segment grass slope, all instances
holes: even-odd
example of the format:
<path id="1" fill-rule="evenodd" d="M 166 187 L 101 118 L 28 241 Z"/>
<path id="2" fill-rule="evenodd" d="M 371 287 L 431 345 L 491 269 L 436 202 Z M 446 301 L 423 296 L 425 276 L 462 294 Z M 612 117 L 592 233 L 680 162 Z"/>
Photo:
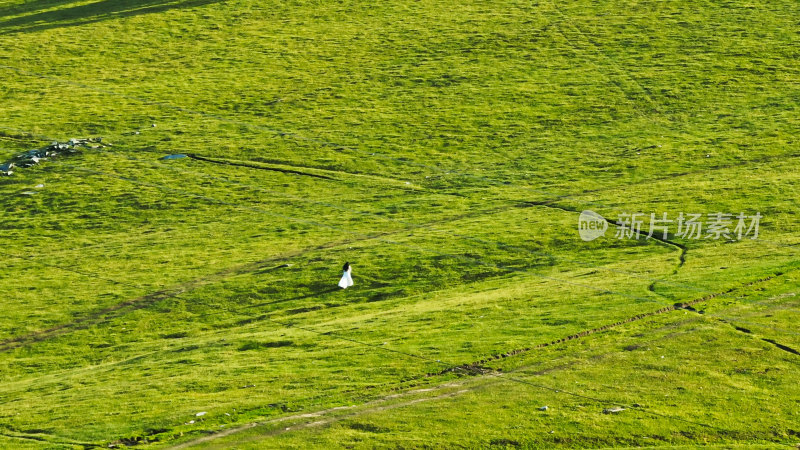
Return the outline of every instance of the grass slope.
<path id="1" fill-rule="evenodd" d="M 50 160 L 0 179 L 4 264 L 0 276 L 4 304 L 0 322 L 0 448 L 55 448 L 124 446 L 241 448 L 446 447 L 787 446 L 800 442 L 797 378 L 798 194 L 800 76 L 796 2 L 463 2 L 432 1 L 389 3 L 231 0 L 119 1 L 0 1 L 0 162 L 55 140 L 101 135 L 111 146 Z M 605 238 L 580 241 L 575 222 L 585 208 L 614 221 L 624 213 L 761 213 L 760 240 L 683 239 L 673 233 L 666 241 Z M 343 261 L 353 262 L 356 285 L 345 292 L 334 287 Z M 192 154 L 192 159 L 160 160 L 171 153 Z"/>

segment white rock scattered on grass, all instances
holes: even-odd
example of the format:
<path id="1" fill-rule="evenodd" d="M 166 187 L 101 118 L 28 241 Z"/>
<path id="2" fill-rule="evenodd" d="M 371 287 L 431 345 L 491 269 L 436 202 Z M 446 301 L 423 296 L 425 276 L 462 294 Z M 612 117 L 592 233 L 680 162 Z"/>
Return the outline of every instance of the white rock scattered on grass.
<path id="1" fill-rule="evenodd" d="M 230 414 L 229 413 L 225 413 L 226 416 L 230 416 Z"/>
<path id="2" fill-rule="evenodd" d="M 44 184 L 38 184 L 34 187 L 39 189 L 44 188 Z"/>
<path id="3" fill-rule="evenodd" d="M 20 193 L 23 195 L 35 195 L 36 193 L 37 192 L 28 191 L 24 191 Z"/>
<path id="4" fill-rule="evenodd" d="M 549 409 L 549 407 L 547 406 L 543 406 L 539 408 L 537 408 L 541 411 L 548 411 Z"/>
<path id="5" fill-rule="evenodd" d="M 194 420 L 190 420 L 187 424 L 194 424 L 195 422 Z"/>
<path id="6" fill-rule="evenodd" d="M 617 407 L 613 407 L 615 408 L 607 408 L 603 410 L 603 413 L 606 414 L 617 414 L 625 410 L 625 408 Z"/>
<path id="7" fill-rule="evenodd" d="M 204 412 L 200 412 L 196 413 L 196 417 L 201 417 L 207 414 L 207 412 L 203 411 Z"/>

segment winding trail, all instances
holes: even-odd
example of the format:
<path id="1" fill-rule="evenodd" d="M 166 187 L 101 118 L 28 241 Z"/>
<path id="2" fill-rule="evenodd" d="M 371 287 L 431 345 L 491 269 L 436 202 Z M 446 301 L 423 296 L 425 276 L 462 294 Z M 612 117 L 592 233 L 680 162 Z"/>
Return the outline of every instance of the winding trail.
<path id="1" fill-rule="evenodd" d="M 664 245 L 679 250 L 678 261 L 672 272 L 667 276 L 675 275 L 685 265 L 688 249 L 686 246 L 667 237 L 660 237 L 654 234 L 648 238 Z M 522 203 L 529 205 L 541 206 L 555 209 L 570 213 L 581 214 L 578 210 L 555 204 L 550 200 L 546 201 L 527 201 Z M 604 217 L 602 218 L 610 225 L 615 225 L 619 227 L 629 227 L 629 224 L 624 224 L 619 221 L 612 221 Z M 655 286 L 660 280 L 653 280 L 648 286 L 648 290 L 657 295 L 662 295 L 655 291 Z"/>
<path id="2" fill-rule="evenodd" d="M 218 432 L 176 445 L 172 449 L 181 449 L 212 442 L 219 439 L 259 427 L 279 424 L 284 422 L 307 419 L 311 420 L 284 427 L 273 428 L 238 442 L 244 443 L 299 430 L 325 426 L 357 416 L 399 408 L 423 402 L 440 400 L 450 398 L 512 380 L 503 378 L 507 374 L 483 365 L 487 362 L 507 358 L 534 350 L 593 335 L 618 326 L 642 320 L 672 311 L 684 309 L 696 312 L 693 305 L 783 276 L 783 271 L 761 278 L 718 292 L 709 294 L 693 300 L 637 315 L 621 321 L 577 333 L 554 341 L 490 356 L 472 363 L 452 367 L 436 373 L 430 373 L 417 378 L 428 378 L 458 372 L 469 377 L 423 389 L 416 389 L 384 396 L 359 405 L 333 407 L 313 412 L 297 414 L 246 424 Z M 534 374 L 543 374 L 566 369 L 576 365 L 573 362 L 538 371 Z M 453 391 L 431 396 L 415 398 L 394 403 L 395 401 L 421 394 L 437 393 L 449 389 Z M 591 358 L 601 358 L 618 352 L 613 350 Z M 681 323 L 688 323 L 703 318 L 702 313 L 696 318 Z M 657 339 L 664 339 L 680 333 L 675 332 Z M 525 366 L 514 370 L 508 374 L 531 367 Z"/>
<path id="3" fill-rule="evenodd" d="M 440 375 L 451 372 L 464 372 L 471 375 L 480 375 L 494 370 L 483 365 L 489 362 L 507 358 L 524 353 L 592 335 L 633 322 L 672 311 L 683 309 L 698 312 L 693 306 L 699 303 L 707 301 L 716 297 L 723 296 L 735 291 L 771 280 L 785 274 L 779 271 L 778 273 L 743 284 L 720 292 L 714 293 L 686 302 L 681 302 L 653 311 L 636 315 L 620 321 L 583 331 L 552 341 L 525 348 L 515 349 L 504 353 L 496 354 L 474 362 L 446 369 L 439 372 L 426 374 L 428 377 Z M 780 345 L 767 340 L 780 348 Z M 796 350 L 788 350 L 799 354 Z"/>

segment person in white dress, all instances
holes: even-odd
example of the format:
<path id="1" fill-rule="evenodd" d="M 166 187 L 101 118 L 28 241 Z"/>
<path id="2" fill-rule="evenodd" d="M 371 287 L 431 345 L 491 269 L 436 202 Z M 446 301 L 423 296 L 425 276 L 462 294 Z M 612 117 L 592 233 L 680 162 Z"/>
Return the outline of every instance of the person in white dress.
<path id="1" fill-rule="evenodd" d="M 344 289 L 353 285 L 353 281 L 351 275 L 351 267 L 349 263 L 350 262 L 346 262 L 343 267 L 344 272 L 338 284 L 338 286 Z"/>

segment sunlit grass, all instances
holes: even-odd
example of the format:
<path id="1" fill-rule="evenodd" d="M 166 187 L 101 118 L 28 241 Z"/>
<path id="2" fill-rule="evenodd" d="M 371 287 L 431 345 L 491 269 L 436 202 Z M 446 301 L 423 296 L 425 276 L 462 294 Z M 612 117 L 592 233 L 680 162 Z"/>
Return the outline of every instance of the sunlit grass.
<path id="1" fill-rule="evenodd" d="M 798 129 L 797 5 L 791 2 L 724 3 L 464 2 L 425 1 L 409 3 L 205 1 L 14 1 L 0 3 L 0 162 L 55 140 L 99 136 L 112 146 L 50 160 L 0 179 L 4 263 L 0 276 L 4 305 L 0 329 L 0 446 L 16 448 L 122 444 L 171 446 L 251 423 L 261 426 L 196 445 L 256 447 L 571 447 L 792 444 L 797 439 L 796 336 Z M 613 225 L 604 237 L 585 243 L 577 233 L 578 213 L 588 208 L 613 221 L 625 213 L 762 214 L 759 240 L 680 239 L 672 229 L 668 241 L 615 239 Z M 353 264 L 354 288 L 335 288 L 344 261 Z M 620 416 L 601 413 L 614 404 L 630 407 Z M 206 158 L 158 159 L 174 152 Z"/>

